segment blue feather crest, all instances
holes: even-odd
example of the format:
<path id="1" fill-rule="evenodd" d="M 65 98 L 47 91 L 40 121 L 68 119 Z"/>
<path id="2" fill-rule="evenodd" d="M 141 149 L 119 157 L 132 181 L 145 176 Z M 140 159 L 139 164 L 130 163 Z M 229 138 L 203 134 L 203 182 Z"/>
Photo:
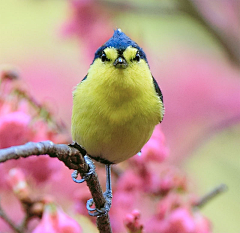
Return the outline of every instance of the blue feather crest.
<path id="1" fill-rule="evenodd" d="M 139 51 L 140 57 L 146 61 L 147 62 L 146 56 L 143 50 L 139 47 L 137 43 L 130 39 L 127 35 L 120 30 L 122 29 L 117 29 L 116 31 L 115 29 L 113 36 L 96 51 L 95 55 L 94 60 L 100 57 L 101 57 L 102 53 L 103 50 L 108 47 L 113 47 L 117 49 L 118 51 L 123 52 L 127 47 L 131 46 L 138 49 Z"/>

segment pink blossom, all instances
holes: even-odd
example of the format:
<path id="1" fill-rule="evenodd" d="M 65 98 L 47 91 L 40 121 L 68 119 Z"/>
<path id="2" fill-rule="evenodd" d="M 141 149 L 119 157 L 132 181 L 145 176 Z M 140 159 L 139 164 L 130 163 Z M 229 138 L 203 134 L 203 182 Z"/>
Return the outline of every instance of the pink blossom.
<path id="1" fill-rule="evenodd" d="M 8 103 L 5 101 L 0 101 L 0 116 L 3 116 L 8 114 L 12 112 L 12 105 Z"/>
<path id="2" fill-rule="evenodd" d="M 36 121 L 34 124 L 33 131 L 34 129 L 34 135 L 32 139 L 32 141 L 38 142 L 41 141 L 48 140 L 52 140 L 54 135 L 53 131 L 51 130 L 50 129 L 47 123 L 41 120 L 40 121 Z"/>
<path id="3" fill-rule="evenodd" d="M 129 231 L 131 233 L 141 233 L 143 229 L 143 225 L 139 223 L 140 217 L 140 212 L 137 210 L 133 210 L 132 213 L 126 215 L 125 220 L 124 218 L 124 223 L 126 227 Z"/>
<path id="4" fill-rule="evenodd" d="M 11 104 L 5 104 L 1 107 L 0 112 L 1 113 L 0 118 L 0 148 L 4 148 L 16 145 L 24 144 L 29 141 L 34 141 L 49 140 L 56 141 L 56 137 L 57 133 L 50 129 L 47 123 L 42 121 L 35 121 L 34 125 L 32 120 L 33 116 L 27 114 L 28 108 L 25 106 L 28 102 L 24 102 L 25 105 L 18 106 L 19 110 L 11 113 Z M 61 163 L 57 160 L 59 159 L 49 158 L 49 156 L 33 156 L 27 159 L 11 160 L 4 164 L 0 164 L 1 170 L 5 170 L 6 172 L 13 167 L 20 167 L 27 175 L 31 175 L 37 182 L 44 182 L 48 180 L 53 177 L 53 175 L 60 171 L 59 170 Z M 4 184 L 6 178 L 3 174 L 0 179 L 0 183 Z"/>
<path id="5" fill-rule="evenodd" d="M 141 155 L 139 156 L 134 156 L 133 159 L 134 160 L 139 163 L 140 162 L 144 163 L 149 162 L 157 162 L 159 163 L 165 160 L 168 156 L 169 152 L 167 147 L 165 144 L 165 138 L 163 133 L 162 132 L 160 125 L 157 125 L 154 130 L 152 135 L 148 142 L 145 144 L 141 151 Z"/>
<path id="6" fill-rule="evenodd" d="M 210 222 L 197 211 L 194 212 L 190 203 L 184 203 L 180 195 L 172 194 L 168 194 L 165 198 L 160 200 L 159 204 L 158 204 L 156 213 L 146 222 L 145 227 L 147 233 L 210 233 L 211 229 Z"/>
<path id="7" fill-rule="evenodd" d="M 143 147 L 141 155 L 136 155 L 129 160 L 129 161 L 133 168 L 133 171 L 126 171 L 120 178 L 119 184 L 121 184 L 129 186 L 129 189 L 138 189 L 145 192 L 153 193 L 157 193 L 159 189 L 160 185 L 159 167 L 158 165 L 163 162 L 168 155 L 168 149 L 165 144 L 165 139 L 163 134 L 159 125 L 156 126 L 152 136 L 145 146 Z"/>
<path id="8" fill-rule="evenodd" d="M 140 170 L 138 167 L 136 171 L 128 169 L 122 174 L 117 183 L 117 192 L 123 192 L 128 193 L 143 192 L 156 193 L 159 185 L 159 178 L 157 174 L 153 171 L 144 166 L 142 166 Z"/>
<path id="9" fill-rule="evenodd" d="M 194 233 L 196 228 L 194 219 L 192 215 L 188 209 L 184 208 L 177 208 L 170 214 L 167 220 L 168 222 L 168 226 L 164 233 Z"/>
<path id="10" fill-rule="evenodd" d="M 139 196 L 142 194 L 139 192 L 130 191 L 130 192 L 119 190 L 120 191 L 115 191 L 113 195 L 114 197 L 112 201 L 112 206 L 110 210 L 110 215 L 111 223 L 113 230 L 113 232 L 117 233 L 119 232 L 123 232 L 125 228 L 124 226 L 123 219 L 125 218 L 126 214 L 132 211 L 136 206 L 139 201 Z"/>
<path id="11" fill-rule="evenodd" d="M 99 47 L 109 39 L 112 35 L 112 30 L 113 26 L 111 24 L 112 20 L 110 19 L 117 14 L 111 14 L 111 11 L 109 11 L 95 0 L 70 0 L 70 9 L 71 13 L 69 22 L 66 23 L 63 29 L 63 33 L 66 35 L 73 34 L 77 35 L 84 44 L 83 48 L 92 60 L 93 56 L 98 47 Z"/>
<path id="12" fill-rule="evenodd" d="M 167 222 L 164 221 L 159 219 L 155 216 L 153 216 L 148 222 L 144 224 L 144 228 L 146 232 L 147 233 L 165 233 L 166 228 L 167 226 Z M 174 233 L 173 231 L 172 233 Z"/>
<path id="13" fill-rule="evenodd" d="M 179 207 L 169 212 L 166 211 L 164 218 L 160 219 L 156 216 L 153 216 L 150 220 L 150 221 L 145 224 L 146 232 L 149 233 L 197 233 L 196 230 L 196 226 L 195 222 L 194 217 L 191 212 L 187 208 L 183 207 Z"/>
<path id="14" fill-rule="evenodd" d="M 166 147 L 161 145 L 161 144 L 158 140 L 154 139 L 150 140 L 149 140 L 142 149 L 142 154 L 141 156 L 145 157 L 146 160 L 160 162 L 164 161 L 168 154 L 168 151 Z"/>
<path id="15" fill-rule="evenodd" d="M 76 221 L 65 214 L 60 208 L 55 206 L 52 204 L 47 204 L 45 208 L 42 219 L 41 220 L 37 227 L 33 230 L 33 233 L 81 233 L 82 229 Z"/>
<path id="16" fill-rule="evenodd" d="M 169 191 L 175 187 L 175 184 L 173 178 L 170 176 L 167 175 L 161 179 L 160 182 L 159 186 L 160 190 L 161 193 L 165 193 Z"/>
<path id="17" fill-rule="evenodd" d="M 181 195 L 174 193 L 169 193 L 169 194 L 165 196 L 165 197 L 161 199 L 157 205 L 156 212 L 156 214 L 159 219 L 163 219 L 174 209 L 182 205 Z"/>
<path id="18" fill-rule="evenodd" d="M 131 170 L 126 170 L 121 176 L 118 181 L 117 186 L 117 190 L 120 191 L 133 192 L 138 191 L 142 189 L 142 184 L 143 182 L 141 178 L 138 174 Z"/>
<path id="19" fill-rule="evenodd" d="M 21 199 L 21 198 L 28 197 L 29 195 L 29 190 L 28 185 L 26 181 L 25 177 L 21 169 L 14 168 L 10 170 L 8 176 L 8 181 L 15 194 Z"/>
<path id="20" fill-rule="evenodd" d="M 62 166 L 61 162 L 56 158 L 51 158 L 47 155 L 42 155 L 40 156 L 32 156 L 26 159 L 21 159 L 17 161 L 11 162 L 14 163 L 16 167 L 17 166 L 22 168 L 27 174 L 34 178 L 35 182 L 42 183 L 50 180 L 59 173 L 61 172 L 60 169 Z"/>
<path id="21" fill-rule="evenodd" d="M 160 172 L 159 186 L 157 192 L 157 193 L 161 194 L 165 194 L 170 191 L 172 190 L 179 191 L 187 191 L 188 186 L 187 183 L 186 176 L 182 175 L 175 167 L 171 166 L 165 164 L 165 166 L 163 166 Z"/>
<path id="22" fill-rule="evenodd" d="M 0 144 L 0 148 L 4 148 L 9 147 L 15 145 L 20 145 L 25 143 L 31 139 L 32 133 L 31 129 L 29 128 L 29 124 L 31 119 L 30 115 L 20 111 L 15 111 L 17 112 L 12 112 L 5 115 L 0 116 L 0 139 L 1 137 Z"/>
<path id="23" fill-rule="evenodd" d="M 211 233 L 211 224 L 209 220 L 203 216 L 198 212 L 194 213 L 194 215 L 196 226 L 196 233 Z"/>
<path id="24" fill-rule="evenodd" d="M 185 49 L 178 48 L 168 64 L 161 69 L 161 74 L 166 77 L 168 81 L 164 85 L 164 101 L 167 108 L 167 113 L 161 125 L 165 135 L 168 140 L 168 144 L 171 149 L 169 158 L 175 162 L 177 158 L 182 160 L 181 156 L 186 156 L 193 149 L 202 142 L 200 136 L 207 138 L 205 134 L 210 132 L 209 129 L 213 132 L 212 126 L 234 116 L 239 116 L 240 112 L 240 87 L 239 70 L 226 65 L 223 61 L 215 60 L 211 57 L 194 55 Z M 173 63 L 174 69 L 171 68 Z"/>
<path id="25" fill-rule="evenodd" d="M 6 172 L 2 172 L 7 174 L 10 169 L 14 167 L 18 168 L 22 168 L 21 169 L 27 177 L 31 177 L 37 183 L 42 183 L 46 182 L 50 180 L 53 181 L 56 177 L 60 175 L 63 164 L 56 158 L 51 158 L 47 155 L 42 155 L 40 156 L 31 156 L 28 158 L 23 158 L 16 160 L 12 160 L 0 165 L 0 169 Z M 0 185 L 5 182 L 6 178 L 5 176 L 1 176 L 0 179 Z"/>

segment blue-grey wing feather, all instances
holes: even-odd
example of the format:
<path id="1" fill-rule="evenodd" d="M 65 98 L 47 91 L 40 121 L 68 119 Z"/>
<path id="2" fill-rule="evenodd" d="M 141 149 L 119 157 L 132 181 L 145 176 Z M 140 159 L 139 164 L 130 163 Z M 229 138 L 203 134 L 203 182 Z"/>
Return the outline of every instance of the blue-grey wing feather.
<path id="1" fill-rule="evenodd" d="M 152 76 L 155 89 L 155 90 L 159 96 L 162 102 L 163 102 L 163 96 L 160 88 L 159 87 L 157 82 L 153 76 Z"/>

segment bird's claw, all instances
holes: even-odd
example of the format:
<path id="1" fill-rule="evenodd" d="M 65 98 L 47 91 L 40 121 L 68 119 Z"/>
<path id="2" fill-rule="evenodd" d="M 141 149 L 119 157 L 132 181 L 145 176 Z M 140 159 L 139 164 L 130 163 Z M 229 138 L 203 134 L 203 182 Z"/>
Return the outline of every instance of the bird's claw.
<path id="1" fill-rule="evenodd" d="M 75 170 L 72 174 L 71 176 L 73 181 L 77 183 L 82 183 L 87 180 L 91 177 L 91 175 L 95 173 L 95 167 L 91 159 L 86 155 L 84 157 L 85 162 L 87 163 L 89 167 L 89 171 L 82 176 L 82 179 L 78 180 L 77 178 L 79 173 L 78 170 Z"/>
<path id="2" fill-rule="evenodd" d="M 107 214 L 109 211 L 111 207 L 112 201 L 112 193 L 111 191 L 108 191 L 104 192 L 105 203 L 104 207 L 102 207 L 101 209 L 95 208 L 90 207 L 94 204 L 94 203 L 93 199 L 89 199 L 87 202 L 86 207 L 90 216 L 99 217 Z"/>
<path id="3" fill-rule="evenodd" d="M 80 145 L 76 142 L 72 142 L 71 144 L 68 144 L 68 146 L 75 148 L 84 156 L 87 154 L 86 150 Z"/>
<path id="4" fill-rule="evenodd" d="M 108 182 L 111 184 L 107 185 L 107 191 L 103 193 L 105 201 L 104 207 L 103 207 L 99 209 L 95 207 L 96 208 L 92 208 L 92 206 L 95 204 L 92 198 L 87 201 L 86 207 L 90 216 L 98 217 L 106 215 L 109 211 L 111 207 L 112 201 L 111 181 L 112 180 L 108 180 Z M 82 179 L 77 179 L 79 173 L 78 170 L 75 170 L 72 174 L 71 176 L 73 181 L 77 183 L 83 183 L 83 182 L 88 180 L 91 176 L 91 175 L 95 173 L 95 167 L 92 161 L 86 154 L 86 153 L 85 149 L 80 146 L 80 145 L 76 143 L 73 143 L 69 145 L 69 146 L 73 147 L 79 150 L 82 155 L 84 155 L 84 159 L 86 163 L 87 163 L 89 167 L 89 171 L 87 173 L 83 174 Z M 109 174 L 110 170 L 110 166 L 108 166 L 108 173 L 106 174 Z"/>

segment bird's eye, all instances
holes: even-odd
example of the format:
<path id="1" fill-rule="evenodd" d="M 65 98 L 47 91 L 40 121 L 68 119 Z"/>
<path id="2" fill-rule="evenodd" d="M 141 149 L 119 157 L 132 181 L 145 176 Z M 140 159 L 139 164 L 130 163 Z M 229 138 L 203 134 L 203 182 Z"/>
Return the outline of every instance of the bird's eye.
<path id="1" fill-rule="evenodd" d="M 101 56 L 101 58 L 102 62 L 109 61 L 109 59 L 107 59 L 107 57 L 104 51 Z"/>
<path id="2" fill-rule="evenodd" d="M 132 59 L 138 62 L 140 61 L 140 55 L 138 51 L 134 59 Z"/>

